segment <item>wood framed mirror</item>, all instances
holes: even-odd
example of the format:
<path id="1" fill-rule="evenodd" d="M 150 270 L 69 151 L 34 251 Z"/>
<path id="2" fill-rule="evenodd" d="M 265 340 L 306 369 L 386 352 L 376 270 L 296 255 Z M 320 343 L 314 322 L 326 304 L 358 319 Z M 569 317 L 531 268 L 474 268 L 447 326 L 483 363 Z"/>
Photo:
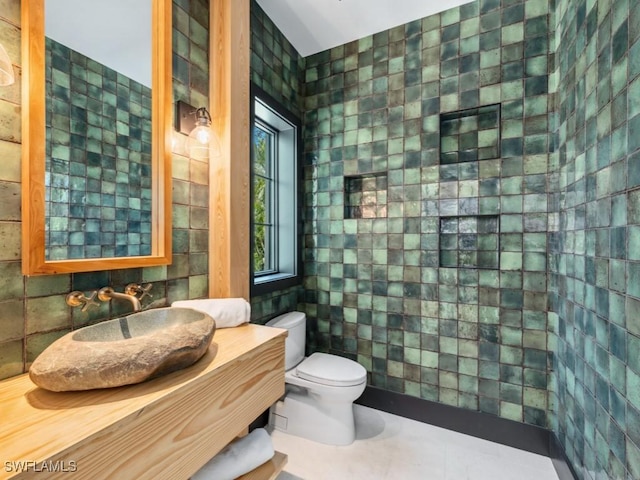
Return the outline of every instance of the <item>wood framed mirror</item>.
<path id="1" fill-rule="evenodd" d="M 24 0 L 21 5 L 22 23 L 22 262 L 24 275 L 68 273 L 166 265 L 171 263 L 171 212 L 172 6 L 171 0 L 112 0 Z M 80 50 L 91 43 L 102 45 L 109 55 L 131 56 L 141 30 L 146 32 L 149 58 L 133 55 L 129 64 L 147 65 L 146 80 L 129 73 L 125 67 L 111 65 L 109 59 L 91 58 L 92 52 Z M 57 8 L 63 9 L 59 18 L 68 23 L 57 30 L 95 36 L 101 22 L 111 38 L 71 40 L 78 49 L 49 36 L 51 11 Z M 143 4 L 144 21 L 126 22 L 134 13 L 118 11 L 101 12 L 100 8 L 129 8 L 138 3 Z M 71 14 L 82 8 L 89 9 L 94 25 Z M 107 16 L 116 19 L 111 26 L 107 21 Z M 120 30 L 128 22 L 129 30 Z"/>

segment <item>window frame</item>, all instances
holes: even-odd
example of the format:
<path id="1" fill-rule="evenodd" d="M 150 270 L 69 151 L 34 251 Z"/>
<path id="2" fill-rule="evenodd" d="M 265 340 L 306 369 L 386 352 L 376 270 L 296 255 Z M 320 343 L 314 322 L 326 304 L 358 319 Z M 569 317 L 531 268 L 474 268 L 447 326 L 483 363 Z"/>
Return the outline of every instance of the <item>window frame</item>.
<path id="1" fill-rule="evenodd" d="M 267 182 L 271 182 L 271 187 L 266 190 L 265 194 L 271 207 L 265 221 L 262 225 L 267 228 L 270 232 L 268 236 L 269 242 L 265 244 L 265 250 L 268 250 L 268 261 L 264 263 L 270 267 L 259 271 L 255 272 L 255 263 L 253 271 L 254 278 L 277 274 L 278 256 L 278 235 L 276 235 L 276 223 L 274 212 L 277 214 L 278 210 L 278 180 L 274 165 L 274 159 L 278 159 L 278 153 L 277 144 L 279 131 L 265 122 L 256 118 L 252 123 L 252 133 L 256 127 L 269 135 L 268 158 L 267 172 L 263 175 L 255 172 L 254 163 L 255 158 L 252 156 L 252 195 L 252 212 L 251 219 L 253 228 L 252 245 L 254 245 L 255 235 L 255 219 L 253 207 L 254 207 L 255 195 L 254 182 L 256 177 L 260 176 Z M 252 152 L 254 152 L 254 140 L 252 135 Z M 252 260 L 256 258 L 252 250 Z"/>
<path id="2" fill-rule="evenodd" d="M 302 125 L 300 119 L 288 110 L 279 102 L 253 82 L 251 86 L 250 109 L 250 233 L 250 288 L 251 296 L 257 296 L 298 285 L 302 283 L 302 221 L 301 217 L 302 205 L 301 179 L 302 175 L 301 160 L 302 138 Z M 292 221 L 293 231 L 290 235 L 283 239 L 281 231 L 283 228 L 279 219 L 273 219 L 275 235 L 279 246 L 275 247 L 276 262 L 274 272 L 255 272 L 254 257 L 255 236 L 254 215 L 254 206 L 255 194 L 254 187 L 255 169 L 254 146 L 254 128 L 256 121 L 279 133 L 277 144 L 271 147 L 278 157 L 274 160 L 273 171 L 275 182 L 274 202 L 276 206 L 276 215 L 282 215 L 281 206 L 289 210 L 289 214 L 294 213 Z M 278 165 L 283 149 L 291 151 L 287 164 L 292 163 L 294 167 L 287 180 L 292 184 L 285 188 L 279 186 L 283 180 L 279 174 L 282 167 Z M 280 121 L 289 125 L 291 129 L 277 128 L 277 119 L 271 122 L 256 113 L 256 109 L 263 110 L 264 106 L 275 118 L 279 117 Z M 293 249 L 295 253 L 286 259 L 280 258 Z M 288 148 L 292 142 L 294 148 Z M 256 107 L 257 102 L 262 105 Z"/>

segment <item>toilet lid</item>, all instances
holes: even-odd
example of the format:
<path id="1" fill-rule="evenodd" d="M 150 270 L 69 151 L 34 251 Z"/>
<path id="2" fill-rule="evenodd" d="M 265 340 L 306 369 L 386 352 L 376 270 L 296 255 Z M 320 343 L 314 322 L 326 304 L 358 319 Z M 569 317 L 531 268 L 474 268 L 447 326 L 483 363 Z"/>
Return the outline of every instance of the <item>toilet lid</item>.
<path id="1" fill-rule="evenodd" d="M 363 366 L 356 362 L 346 358 L 323 353 L 314 353 L 297 366 L 296 372 L 299 378 L 325 385 L 334 386 L 352 386 L 360 384 L 366 381 L 366 370 Z"/>

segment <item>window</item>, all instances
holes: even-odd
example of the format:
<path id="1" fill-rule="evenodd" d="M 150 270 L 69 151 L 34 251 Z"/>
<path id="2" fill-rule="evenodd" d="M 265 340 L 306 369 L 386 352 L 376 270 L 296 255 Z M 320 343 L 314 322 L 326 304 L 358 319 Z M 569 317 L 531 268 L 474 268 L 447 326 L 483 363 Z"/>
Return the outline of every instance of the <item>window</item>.
<path id="1" fill-rule="evenodd" d="M 274 165 L 275 155 L 274 146 L 277 141 L 277 131 L 274 131 L 268 126 L 256 119 L 253 129 L 253 147 L 254 151 L 253 176 L 254 199 L 253 204 L 253 217 L 254 239 L 253 251 L 254 273 L 259 276 L 276 272 L 276 257 L 274 249 L 277 242 L 273 220 L 276 216 L 277 208 L 274 194 L 277 190 L 276 179 L 274 175 Z"/>
<path id="2" fill-rule="evenodd" d="M 285 288 L 301 282 L 300 261 L 300 230 L 298 181 L 299 173 L 300 121 L 254 84 L 253 90 L 252 114 L 252 210 L 251 214 L 252 238 L 252 294 L 257 295 Z"/>

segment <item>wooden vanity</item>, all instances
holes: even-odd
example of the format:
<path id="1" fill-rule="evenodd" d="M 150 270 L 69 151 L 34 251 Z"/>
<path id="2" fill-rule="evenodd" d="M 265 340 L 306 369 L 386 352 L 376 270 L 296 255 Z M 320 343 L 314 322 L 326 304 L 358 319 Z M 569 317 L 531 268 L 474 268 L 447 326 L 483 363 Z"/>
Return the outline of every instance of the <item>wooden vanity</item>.
<path id="1" fill-rule="evenodd" d="M 285 330 L 250 324 L 239 327 L 216 330 L 209 352 L 193 366 L 140 384 L 116 388 L 79 392 L 53 393 L 36 387 L 26 374 L 0 382 L 0 479 L 56 478 L 91 479 L 166 479 L 170 480 L 187 479 L 240 433 L 284 393 L 284 352 Z M 242 478 L 261 479 L 275 478 L 286 462 L 286 456 L 277 452 L 275 458 Z"/>

